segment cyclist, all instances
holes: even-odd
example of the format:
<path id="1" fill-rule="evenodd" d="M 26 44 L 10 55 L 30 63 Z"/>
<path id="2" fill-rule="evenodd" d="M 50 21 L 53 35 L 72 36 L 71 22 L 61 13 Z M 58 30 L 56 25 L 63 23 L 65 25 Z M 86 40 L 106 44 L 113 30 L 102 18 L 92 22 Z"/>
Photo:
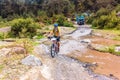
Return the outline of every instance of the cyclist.
<path id="1" fill-rule="evenodd" d="M 54 27 L 51 33 L 49 33 L 53 35 L 53 38 L 54 36 L 57 40 L 58 50 L 59 53 L 60 41 L 60 27 L 59 29 L 57 22 L 56 24 L 55 22 Z"/>

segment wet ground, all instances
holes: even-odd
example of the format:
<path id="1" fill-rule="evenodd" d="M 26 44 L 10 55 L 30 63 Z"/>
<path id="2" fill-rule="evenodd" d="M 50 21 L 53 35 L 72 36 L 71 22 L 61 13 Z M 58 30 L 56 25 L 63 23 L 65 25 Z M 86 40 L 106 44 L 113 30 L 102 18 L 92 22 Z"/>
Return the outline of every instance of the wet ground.
<path id="1" fill-rule="evenodd" d="M 120 56 L 118 56 L 108 53 L 100 52 L 95 50 L 87 49 L 89 48 L 85 49 L 85 51 L 82 51 L 82 55 L 81 56 L 81 51 L 77 51 L 74 53 L 69 54 L 69 55 L 67 56 L 72 57 L 83 62 L 92 63 L 90 64 L 95 64 L 96 66 L 90 68 L 96 73 L 101 74 L 103 74 L 109 76 L 114 76 L 118 78 L 119 80 L 120 78 Z M 80 38 L 84 39 L 88 39 L 91 40 L 91 43 L 94 44 L 109 46 L 114 45 L 120 45 L 120 41 L 110 39 L 102 38 L 104 37 L 94 36 L 85 36 Z"/>
<path id="2" fill-rule="evenodd" d="M 88 49 L 86 53 L 84 53 L 80 56 L 77 55 L 82 53 L 78 52 L 74 53 L 76 54 L 73 53 L 69 55 L 69 56 L 79 60 L 83 62 L 87 62 L 92 64 L 96 64 L 98 66 L 92 67 L 91 67 L 94 72 L 99 74 L 103 74 L 109 76 L 114 76 L 120 79 L 120 68 L 119 70 L 120 66 L 120 57 L 118 56 L 113 55 L 109 53 L 104 53 Z"/>
<path id="3" fill-rule="evenodd" d="M 114 45 L 120 45 L 120 41 L 111 39 L 107 39 L 102 37 L 96 36 L 85 36 L 87 37 L 82 37 L 82 39 L 89 39 L 93 42 L 91 43 L 97 44 L 109 46 Z"/>
<path id="4" fill-rule="evenodd" d="M 91 69 L 88 68 L 91 67 L 86 65 L 90 65 L 85 63 L 84 62 L 85 61 L 83 60 L 82 59 L 84 54 L 88 51 L 86 46 L 80 43 L 81 38 L 80 37 L 82 36 L 89 35 L 91 31 L 91 28 L 87 29 L 83 27 L 83 28 L 77 30 L 71 34 L 65 35 L 63 39 L 61 40 L 61 44 L 60 51 L 57 56 L 54 57 L 56 58 L 51 58 L 50 53 L 49 54 L 50 47 L 47 46 L 49 45 L 45 45 L 43 44 L 35 47 L 35 53 L 37 53 L 40 57 L 41 55 L 41 60 L 43 64 L 43 66 L 41 66 L 41 70 L 40 70 L 43 76 L 46 80 L 117 80 L 112 76 L 106 76 L 102 74 L 97 74 L 92 72 Z M 69 56 L 67 55 L 73 55 L 72 59 L 70 56 Z M 82 58 L 80 59 L 76 59 L 80 57 L 82 56 Z M 78 56 L 79 57 L 74 57 L 74 56 Z M 74 54 L 69 54 L 72 53 Z M 83 61 L 82 63 L 81 61 Z"/>

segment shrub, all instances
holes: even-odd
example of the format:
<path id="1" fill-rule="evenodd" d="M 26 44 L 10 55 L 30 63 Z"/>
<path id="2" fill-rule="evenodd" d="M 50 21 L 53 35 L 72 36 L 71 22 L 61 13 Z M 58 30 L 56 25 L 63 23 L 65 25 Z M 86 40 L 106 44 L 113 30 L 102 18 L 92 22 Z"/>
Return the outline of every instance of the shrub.
<path id="1" fill-rule="evenodd" d="M 110 22 L 108 23 L 107 24 L 105 28 L 107 29 L 110 29 L 115 27 L 114 23 Z"/>
<path id="2" fill-rule="evenodd" d="M 0 39 L 4 39 L 9 37 L 8 33 L 4 33 L 0 32 Z"/>
<path id="3" fill-rule="evenodd" d="M 54 15 L 52 18 L 52 22 L 54 23 L 56 22 L 60 25 L 58 26 L 63 26 L 64 25 L 64 21 L 66 21 L 66 18 L 62 15 Z"/>
<path id="4" fill-rule="evenodd" d="M 28 38 L 26 37 L 32 38 L 35 34 L 36 36 L 37 28 L 41 26 L 39 24 L 34 22 L 33 19 L 29 18 L 25 19 L 21 18 L 22 19 L 17 19 L 13 20 L 13 25 L 11 27 L 11 32 L 10 33 L 12 37 L 26 38 Z"/>
<path id="5" fill-rule="evenodd" d="M 64 25 L 65 17 L 63 16 L 59 16 L 57 22 L 60 26 L 63 26 Z"/>
<path id="6" fill-rule="evenodd" d="M 90 24 L 94 21 L 94 17 L 92 16 L 88 17 L 88 18 L 86 22 L 89 24 Z"/>
<path id="7" fill-rule="evenodd" d="M 16 45 L 20 44 L 22 48 L 23 47 L 26 51 L 26 54 L 31 53 L 33 49 L 34 42 L 32 40 L 25 38 L 23 39 L 17 39 L 16 41 Z"/>
<path id="8" fill-rule="evenodd" d="M 101 9 L 97 11 L 96 16 L 96 17 L 100 17 L 102 15 L 108 15 L 109 14 L 109 10 L 104 8 L 101 8 Z"/>
<path id="9" fill-rule="evenodd" d="M 93 28 L 98 27 L 98 20 L 95 19 L 92 23 L 92 26 Z"/>
<path id="10" fill-rule="evenodd" d="M 91 16 L 88 21 L 90 21 L 88 22 L 92 21 L 92 25 L 94 28 L 105 29 L 113 29 L 114 28 L 119 29 L 119 27 L 120 21 L 119 23 L 120 19 L 120 18 L 116 16 L 116 10 L 110 11 L 105 10 L 107 9 L 100 9 L 96 14 L 96 16 Z M 109 13 L 108 14 L 108 12 L 109 12 Z"/>
<path id="11" fill-rule="evenodd" d="M 4 39 L 4 37 L 3 33 L 0 33 L 0 39 Z"/>
<path id="12" fill-rule="evenodd" d="M 46 12 L 44 11 L 38 10 L 37 15 L 38 16 L 47 16 Z"/>
<path id="13" fill-rule="evenodd" d="M 68 19 L 64 16 L 62 15 L 54 15 L 52 18 L 52 22 L 55 23 L 53 22 L 57 22 L 59 26 L 60 26 L 73 27 L 73 23 L 66 20 Z"/>
<path id="14" fill-rule="evenodd" d="M 38 22 L 48 25 L 52 23 L 52 22 L 51 18 L 50 18 L 46 16 L 37 16 L 39 17 L 35 18 L 35 21 Z"/>
<path id="15" fill-rule="evenodd" d="M 113 53 L 115 53 L 115 48 L 116 47 L 112 46 L 110 48 L 109 46 L 108 52 Z"/>
<path id="16" fill-rule="evenodd" d="M 41 39 L 45 37 L 41 34 L 38 34 L 36 38 L 37 39 Z"/>
<path id="17" fill-rule="evenodd" d="M 115 8 L 116 12 L 120 11 L 120 4 Z"/>
<path id="18" fill-rule="evenodd" d="M 120 22 L 116 27 L 116 29 L 120 30 Z"/>
<path id="19" fill-rule="evenodd" d="M 20 17 L 18 14 L 14 14 L 12 15 L 8 15 L 6 19 L 8 20 L 6 21 L 10 21 L 17 18 L 21 18 Z"/>
<path id="20" fill-rule="evenodd" d="M 22 17 L 27 18 L 31 17 L 34 18 L 36 16 L 32 13 L 34 12 L 27 12 L 29 13 L 25 12 L 24 12 L 22 16 Z"/>
<path id="21" fill-rule="evenodd" d="M 73 23 L 68 21 L 65 21 L 64 24 L 64 26 L 69 27 L 73 27 Z"/>

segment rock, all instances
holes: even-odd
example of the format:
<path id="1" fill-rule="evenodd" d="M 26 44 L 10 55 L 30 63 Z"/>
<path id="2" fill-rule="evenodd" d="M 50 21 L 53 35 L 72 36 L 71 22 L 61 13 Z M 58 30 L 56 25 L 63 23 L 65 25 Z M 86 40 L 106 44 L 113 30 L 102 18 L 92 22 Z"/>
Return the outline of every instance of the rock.
<path id="1" fill-rule="evenodd" d="M 116 15 L 119 17 L 120 17 L 120 10 Z"/>
<path id="2" fill-rule="evenodd" d="M 92 55 L 89 55 L 84 57 L 88 58 L 94 58 L 94 56 Z"/>
<path id="3" fill-rule="evenodd" d="M 120 52 L 120 46 L 115 48 L 115 52 Z"/>
<path id="4" fill-rule="evenodd" d="M 102 34 L 98 33 L 93 33 L 93 35 L 97 36 L 102 37 Z"/>
<path id="5" fill-rule="evenodd" d="M 11 51 L 11 53 L 22 54 L 26 54 L 26 50 L 22 47 L 13 47 Z"/>
<path id="6" fill-rule="evenodd" d="M 83 43 L 91 43 L 91 40 L 89 39 L 84 39 L 79 42 Z"/>
<path id="7" fill-rule="evenodd" d="M 34 36 L 33 39 L 35 39 L 39 36 Z"/>
<path id="8" fill-rule="evenodd" d="M 2 48 L 0 51 L 0 57 L 3 56 L 5 56 L 11 52 L 11 49 L 9 48 Z"/>
<path id="9" fill-rule="evenodd" d="M 93 62 L 92 65 L 94 66 L 98 66 L 97 62 Z"/>
<path id="10" fill-rule="evenodd" d="M 108 49 L 108 47 L 104 45 L 94 44 L 90 44 L 89 47 L 91 49 L 93 49 L 101 51 L 106 51 L 104 50 Z"/>
<path id="11" fill-rule="evenodd" d="M 49 54 L 50 53 L 49 49 L 46 45 L 42 44 L 38 46 L 34 49 L 35 53 L 40 54 Z"/>
<path id="12" fill-rule="evenodd" d="M 84 68 L 87 68 L 93 65 L 89 63 L 86 63 L 82 65 Z"/>
<path id="13" fill-rule="evenodd" d="M 74 51 L 80 51 L 82 53 L 86 52 L 86 50 L 85 46 L 80 43 L 79 41 L 73 40 L 64 40 L 66 41 L 61 41 L 60 51 L 59 54 L 68 54 Z"/>
<path id="14" fill-rule="evenodd" d="M 21 63 L 25 65 L 32 66 L 41 66 L 42 64 L 40 60 L 38 59 L 40 58 L 38 58 L 33 55 L 30 55 L 28 56 L 24 59 L 22 59 Z"/>
<path id="15" fill-rule="evenodd" d="M 110 77 L 115 76 L 113 74 L 109 74 Z"/>
<path id="16" fill-rule="evenodd" d="M 2 46 L 11 45 L 12 43 L 12 42 L 0 41 L 0 46 Z"/>
<path id="17" fill-rule="evenodd" d="M 10 30 L 11 32 L 11 27 L 10 26 L 6 27 L 0 28 L 0 32 L 5 33 L 9 32 Z"/>
<path id="18" fill-rule="evenodd" d="M 21 78 L 16 80 L 46 80 L 48 79 L 44 78 L 41 72 L 39 67 L 34 67 L 32 68 L 27 72 L 21 76 L 19 77 Z M 50 79 L 49 78 L 49 80 L 50 80 Z"/>

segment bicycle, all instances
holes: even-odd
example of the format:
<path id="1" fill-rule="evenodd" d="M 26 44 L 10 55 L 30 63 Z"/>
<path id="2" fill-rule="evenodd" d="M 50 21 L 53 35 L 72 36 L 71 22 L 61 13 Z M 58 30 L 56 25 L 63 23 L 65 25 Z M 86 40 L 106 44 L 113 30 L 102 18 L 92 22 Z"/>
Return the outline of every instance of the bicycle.
<path id="1" fill-rule="evenodd" d="M 53 37 L 48 37 L 51 41 L 52 42 L 50 52 L 51 52 L 51 56 L 53 59 L 58 52 L 59 52 L 58 49 L 57 38 Z"/>

